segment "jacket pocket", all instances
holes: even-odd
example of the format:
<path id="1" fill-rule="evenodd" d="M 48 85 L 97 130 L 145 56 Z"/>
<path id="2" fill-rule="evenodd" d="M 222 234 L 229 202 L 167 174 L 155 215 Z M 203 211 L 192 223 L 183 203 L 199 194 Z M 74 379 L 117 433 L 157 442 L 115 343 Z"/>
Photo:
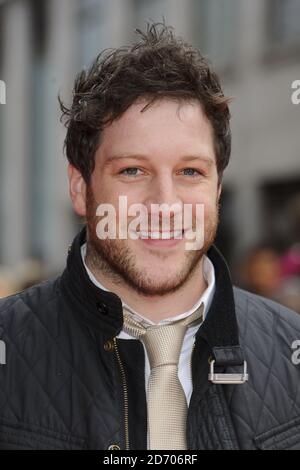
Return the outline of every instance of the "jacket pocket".
<path id="1" fill-rule="evenodd" d="M 32 450 L 79 450 L 85 448 L 85 439 L 49 430 L 32 425 L 28 425 L 24 423 L 9 423 L 8 421 L 0 419 L 0 450 L 25 450 L 23 449 Z"/>
<path id="2" fill-rule="evenodd" d="M 254 441 L 258 449 L 265 450 L 300 450 L 300 418 L 297 418 L 283 425 L 278 426 L 268 431 L 261 434 L 254 438 Z"/>

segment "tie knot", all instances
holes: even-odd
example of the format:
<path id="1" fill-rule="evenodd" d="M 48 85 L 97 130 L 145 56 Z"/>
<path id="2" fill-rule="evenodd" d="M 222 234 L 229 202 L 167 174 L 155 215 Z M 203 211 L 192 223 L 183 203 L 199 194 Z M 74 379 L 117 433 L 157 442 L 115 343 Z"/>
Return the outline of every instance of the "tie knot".
<path id="1" fill-rule="evenodd" d="M 126 332 L 135 337 L 140 339 L 144 344 L 148 354 L 151 369 L 163 365 L 170 364 L 177 365 L 179 360 L 180 353 L 185 333 L 188 327 L 194 324 L 200 324 L 203 318 L 203 302 L 198 309 L 189 316 L 166 325 L 152 325 L 145 327 L 142 323 L 137 321 L 133 318 L 132 314 L 124 310 L 124 323 L 123 327 Z"/>

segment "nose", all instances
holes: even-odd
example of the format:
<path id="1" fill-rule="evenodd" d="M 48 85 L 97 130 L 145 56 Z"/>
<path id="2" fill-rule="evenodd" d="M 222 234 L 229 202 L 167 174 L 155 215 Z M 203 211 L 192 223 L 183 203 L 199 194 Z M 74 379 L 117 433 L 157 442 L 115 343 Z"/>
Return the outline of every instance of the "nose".
<path id="1" fill-rule="evenodd" d="M 151 217 L 156 217 L 160 219 L 168 218 L 172 219 L 183 214 L 183 203 L 175 183 L 171 175 L 164 173 L 155 177 L 155 180 L 152 180 L 151 185 L 145 204 L 149 213 L 151 214 Z M 164 207 L 162 212 L 162 206 Z"/>
<path id="2" fill-rule="evenodd" d="M 172 176 L 164 173 L 156 176 L 154 180 L 152 180 L 150 190 L 147 197 L 146 204 L 166 204 L 171 205 L 175 203 L 180 203 L 181 201 L 174 182 Z"/>

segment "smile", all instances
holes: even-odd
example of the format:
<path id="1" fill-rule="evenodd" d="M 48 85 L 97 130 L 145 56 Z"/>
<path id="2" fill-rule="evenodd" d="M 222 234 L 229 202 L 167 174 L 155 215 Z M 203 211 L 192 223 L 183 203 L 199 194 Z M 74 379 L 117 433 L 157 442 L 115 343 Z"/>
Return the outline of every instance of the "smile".
<path id="1" fill-rule="evenodd" d="M 179 230 L 175 231 L 171 231 L 173 232 L 167 231 L 163 232 L 157 231 L 147 232 L 149 231 L 144 231 L 136 232 L 139 238 L 143 240 L 145 239 L 158 240 L 177 240 L 182 238 L 183 234 L 183 230 Z"/>

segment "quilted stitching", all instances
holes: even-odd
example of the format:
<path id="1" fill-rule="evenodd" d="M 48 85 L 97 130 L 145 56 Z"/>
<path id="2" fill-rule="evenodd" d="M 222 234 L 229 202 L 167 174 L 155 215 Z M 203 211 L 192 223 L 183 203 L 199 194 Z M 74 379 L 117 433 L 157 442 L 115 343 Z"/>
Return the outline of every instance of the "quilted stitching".
<path id="1" fill-rule="evenodd" d="M 80 376 L 77 366 L 65 354 L 56 338 L 52 336 L 42 319 L 42 315 L 33 309 L 29 309 L 21 294 L 15 299 L 8 299 L 9 307 L 0 308 L 0 321 L 3 328 L 3 338 L 6 342 L 9 353 L 7 360 L 7 367 L 12 359 L 21 375 L 18 381 L 18 375 L 13 375 L 14 390 L 27 390 L 34 389 L 36 394 L 39 398 L 42 414 L 41 418 L 51 416 L 51 420 L 61 432 L 73 434 L 80 432 L 84 420 L 88 421 L 88 417 L 92 414 L 101 418 L 99 426 L 103 433 L 108 435 L 112 434 L 111 423 L 111 412 L 102 405 L 101 391 L 90 389 Z M 59 402 L 59 395 L 69 390 L 70 381 L 74 382 L 71 389 L 81 388 L 86 409 L 86 413 L 81 413 L 82 418 L 71 422 L 67 422 L 62 409 L 58 410 L 56 402 Z M 49 358 L 57 356 L 57 361 L 69 371 L 60 385 L 50 393 L 39 379 L 43 372 L 38 371 L 39 363 L 43 365 L 45 356 Z M 6 391 L 7 384 L 5 380 L 0 380 L 0 391 L 6 398 L 0 401 L 0 424 L 1 416 L 10 418 L 13 416 L 17 422 L 21 421 L 26 410 L 17 409 L 9 396 L 11 392 Z M 42 344 L 44 348 L 39 350 L 33 356 L 38 358 L 35 360 L 31 358 L 31 363 L 24 355 L 24 351 L 20 352 L 19 345 L 26 330 L 36 332 L 42 340 L 38 343 L 40 348 Z M 48 310 L 50 316 L 52 311 L 57 311 L 57 305 L 50 305 L 57 301 L 52 291 L 49 299 L 45 301 L 43 309 L 44 313 Z M 24 293 L 24 295 L 32 295 L 35 290 L 39 290 L 43 286 L 39 285 Z M 36 425 L 35 418 L 28 416 L 26 421 Z M 50 288 L 48 284 L 47 291 L 48 296 Z M 17 329 L 20 321 L 21 328 Z M 22 315 L 22 323 L 19 319 Z M 41 406 L 42 401 L 46 404 Z M 23 307 L 20 308 L 20 301 Z M 15 305 L 15 310 L 11 309 Z M 5 313 L 9 310 L 9 314 Z"/>
<path id="2" fill-rule="evenodd" d="M 99 349 L 104 338 L 96 338 L 75 320 L 60 296 L 59 280 L 53 280 L 35 287 L 18 295 L 0 301 L 0 316 L 1 336 L 7 344 L 8 365 L 0 367 L 0 426 L 5 419 L 16 424 L 24 422 L 47 430 L 82 439 L 89 439 L 88 448 L 104 448 L 113 442 L 120 442 L 121 425 L 118 406 L 123 407 L 116 400 L 117 373 L 113 364 L 113 357 Z M 235 302 L 241 342 L 248 364 L 250 377 L 248 384 L 240 386 L 210 386 L 191 415 L 191 440 L 193 448 L 217 449 L 246 448 L 256 448 L 255 438 L 275 429 L 279 429 L 300 416 L 300 367 L 291 363 L 291 345 L 294 339 L 300 339 L 300 317 L 275 303 L 234 287 Z M 86 357 L 79 357 L 81 345 Z M 292 444 L 298 446 L 295 437 Z"/>
<path id="3" fill-rule="evenodd" d="M 250 368 L 249 372 L 250 378 L 247 385 L 240 387 L 236 386 L 231 392 L 230 401 L 230 409 L 240 435 L 248 437 L 245 447 L 253 447 L 253 437 L 273 427 L 281 425 L 300 415 L 300 400 L 299 389 L 300 369 L 292 364 L 291 359 L 292 352 L 291 347 L 292 341 L 300 337 L 300 318 L 296 314 L 273 302 L 264 299 L 258 296 L 245 292 L 240 289 L 235 289 L 236 312 L 240 329 L 241 342 Z M 264 348 L 269 354 L 263 356 L 257 353 L 258 338 L 265 342 Z M 256 371 L 260 369 L 260 373 L 255 377 Z M 263 382 L 262 392 L 260 389 Z M 249 403 L 248 408 L 244 406 Z"/>

